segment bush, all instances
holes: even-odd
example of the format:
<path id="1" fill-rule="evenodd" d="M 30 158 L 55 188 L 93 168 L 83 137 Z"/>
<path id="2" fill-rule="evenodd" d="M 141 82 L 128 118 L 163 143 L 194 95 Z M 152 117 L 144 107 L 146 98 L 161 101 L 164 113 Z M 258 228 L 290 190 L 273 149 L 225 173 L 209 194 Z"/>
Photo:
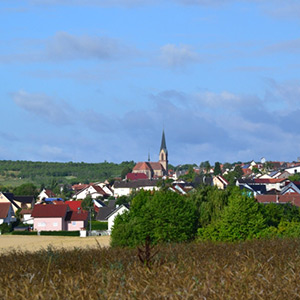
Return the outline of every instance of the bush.
<path id="1" fill-rule="evenodd" d="M 4 223 L 0 225 L 0 232 L 3 234 L 8 233 L 12 231 L 12 224 L 9 225 L 8 223 Z"/>
<path id="2" fill-rule="evenodd" d="M 107 230 L 108 228 L 108 222 L 92 221 L 91 224 L 92 230 Z M 91 222 L 88 222 L 87 229 L 91 228 L 89 226 L 89 224 Z"/>
<path id="3" fill-rule="evenodd" d="M 37 235 L 37 232 L 35 231 L 14 231 L 13 230 L 12 235 Z"/>
<path id="4" fill-rule="evenodd" d="M 45 236 L 80 236 L 80 232 L 78 231 L 42 231 L 41 230 L 40 235 Z"/>

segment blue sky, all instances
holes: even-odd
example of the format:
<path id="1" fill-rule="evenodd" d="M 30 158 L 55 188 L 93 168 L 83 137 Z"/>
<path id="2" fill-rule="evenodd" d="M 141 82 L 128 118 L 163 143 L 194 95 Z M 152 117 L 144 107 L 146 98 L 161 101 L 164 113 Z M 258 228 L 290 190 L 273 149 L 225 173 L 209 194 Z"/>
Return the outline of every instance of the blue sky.
<path id="1" fill-rule="evenodd" d="M 177 165 L 183 163 L 199 163 L 204 160 L 226 162 L 260 160 L 262 156 L 269 160 L 296 160 L 300 153 L 300 16 L 300 2 L 292 0 L 171 0 L 167 1 L 127 0 L 1 0 L 0 5 L 0 64 L 1 78 L 0 159 L 46 161 L 120 162 L 126 160 L 142 161 L 147 159 L 149 151 L 153 161 L 157 161 L 163 127 L 165 130 L 170 163 Z"/>

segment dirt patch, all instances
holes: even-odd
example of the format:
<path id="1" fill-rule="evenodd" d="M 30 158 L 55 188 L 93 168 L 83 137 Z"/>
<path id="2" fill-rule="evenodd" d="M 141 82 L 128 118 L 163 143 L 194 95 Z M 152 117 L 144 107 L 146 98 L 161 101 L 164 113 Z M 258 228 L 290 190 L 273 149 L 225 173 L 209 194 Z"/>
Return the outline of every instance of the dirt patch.
<path id="1" fill-rule="evenodd" d="M 35 251 L 52 246 L 56 248 L 66 248 L 71 249 L 75 247 L 81 248 L 94 247 L 98 247 L 98 243 L 103 247 L 109 247 L 110 243 L 110 236 L 85 237 L 87 238 L 73 237 L 49 236 L 28 236 L 4 235 L 0 235 L 0 253 L 4 253 L 13 250 L 31 251 Z"/>

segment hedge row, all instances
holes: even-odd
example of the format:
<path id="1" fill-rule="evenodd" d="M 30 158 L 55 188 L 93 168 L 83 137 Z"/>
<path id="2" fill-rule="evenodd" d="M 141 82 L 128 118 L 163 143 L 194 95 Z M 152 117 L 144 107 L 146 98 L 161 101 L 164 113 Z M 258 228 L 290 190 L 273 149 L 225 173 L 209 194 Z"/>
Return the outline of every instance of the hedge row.
<path id="1" fill-rule="evenodd" d="M 80 236 L 80 235 L 79 231 L 42 231 L 41 230 L 40 235 L 45 236 Z M 13 230 L 12 235 L 37 235 L 37 231 L 14 231 Z"/>
<path id="2" fill-rule="evenodd" d="M 92 221 L 91 224 L 92 230 L 107 230 L 108 228 L 108 222 Z M 87 228 L 89 231 L 89 221 L 88 224 Z"/>
<path id="3" fill-rule="evenodd" d="M 14 231 L 10 233 L 13 235 L 37 235 L 37 232 L 35 231 Z"/>
<path id="4" fill-rule="evenodd" d="M 80 232 L 78 231 L 41 231 L 40 234 L 42 236 L 80 236 Z"/>

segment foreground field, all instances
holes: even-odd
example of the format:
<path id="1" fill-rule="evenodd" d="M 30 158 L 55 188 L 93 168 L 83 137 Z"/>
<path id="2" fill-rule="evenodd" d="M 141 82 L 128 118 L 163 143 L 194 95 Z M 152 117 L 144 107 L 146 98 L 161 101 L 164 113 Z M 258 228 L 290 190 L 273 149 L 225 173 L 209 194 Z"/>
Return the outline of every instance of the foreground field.
<path id="1" fill-rule="evenodd" d="M 91 299 L 240 299 L 300 299 L 300 239 L 284 240 L 256 241 L 237 244 L 216 244 L 210 243 L 194 244 L 161 245 L 155 248 L 159 252 L 151 259 L 148 267 L 139 260 L 136 249 L 127 249 L 103 247 L 89 249 L 79 248 L 71 250 L 50 248 L 36 252 L 12 252 L 0 255 L 0 299 L 6 300 L 33 299 Z"/>
<path id="2" fill-rule="evenodd" d="M 99 242 L 101 246 L 105 247 L 109 246 L 110 240 L 110 236 L 90 237 L 85 238 L 75 237 L 49 236 L 30 236 L 4 235 L 0 235 L 0 253 L 3 253 L 14 250 L 31 251 L 36 251 L 41 249 L 45 249 L 50 246 L 54 247 L 58 249 L 64 248 L 69 249 L 76 247 L 84 248 L 89 247 L 97 247 Z"/>

